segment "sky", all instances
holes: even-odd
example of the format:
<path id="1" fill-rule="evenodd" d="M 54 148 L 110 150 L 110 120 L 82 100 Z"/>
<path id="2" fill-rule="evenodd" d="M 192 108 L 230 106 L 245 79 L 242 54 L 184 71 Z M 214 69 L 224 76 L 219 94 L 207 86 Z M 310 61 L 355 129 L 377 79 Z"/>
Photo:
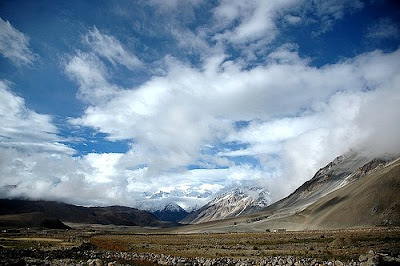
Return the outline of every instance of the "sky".
<path id="1" fill-rule="evenodd" d="M 372 156 L 400 152 L 400 4 L 394 0 L 255 0 L 251 1 L 233 0 L 208 1 L 204 0 L 92 1 L 36 1 L 2 0 L 0 6 L 0 197 L 54 200 L 88 206 L 124 205 L 148 210 L 173 201 L 188 210 L 201 206 L 216 195 L 237 187 L 259 187 L 268 189 L 271 203 L 285 196 L 311 178 L 315 172 L 338 156 L 352 150 L 362 150 Z"/>

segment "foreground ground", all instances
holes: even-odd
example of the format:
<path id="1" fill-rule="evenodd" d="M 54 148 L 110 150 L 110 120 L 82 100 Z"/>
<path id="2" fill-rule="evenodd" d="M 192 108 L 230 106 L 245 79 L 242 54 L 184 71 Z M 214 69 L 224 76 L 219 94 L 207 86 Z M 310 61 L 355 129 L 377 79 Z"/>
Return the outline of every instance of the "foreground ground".
<path id="1" fill-rule="evenodd" d="M 400 228 L 380 228 L 316 231 L 247 233 L 207 234 L 169 234 L 165 232 L 147 230 L 134 233 L 127 227 L 116 231 L 111 228 L 83 228 L 72 230 L 57 230 L 45 231 L 39 230 L 3 231 L 0 236 L 0 265 L 44 265 L 98 265 L 102 264 L 149 265 L 163 264 L 174 265 L 219 265 L 223 264 L 240 265 L 286 264 L 307 265 L 319 263 L 327 264 L 334 263 L 355 264 L 386 260 L 388 264 L 397 265 L 400 261 L 399 255 L 400 249 Z M 390 255 L 380 257 L 376 254 Z"/>

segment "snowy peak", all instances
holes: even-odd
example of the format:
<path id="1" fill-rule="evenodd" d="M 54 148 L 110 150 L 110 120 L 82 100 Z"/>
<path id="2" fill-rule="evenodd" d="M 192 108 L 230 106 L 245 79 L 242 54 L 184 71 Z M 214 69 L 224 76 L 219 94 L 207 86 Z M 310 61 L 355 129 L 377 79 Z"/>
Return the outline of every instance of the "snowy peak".
<path id="1" fill-rule="evenodd" d="M 269 192 L 264 189 L 258 188 L 252 188 L 245 187 L 241 188 L 237 188 L 221 195 L 217 197 L 213 200 L 208 203 L 209 206 L 214 205 L 218 205 L 231 206 L 236 207 L 240 201 L 247 204 L 243 204 L 246 208 L 255 207 L 266 207 L 268 204 L 268 200 Z"/>
<path id="2" fill-rule="evenodd" d="M 169 192 L 163 191 L 161 190 L 151 195 L 150 195 L 149 199 L 161 199 L 175 197 L 182 197 L 201 198 L 206 198 L 212 195 L 212 192 L 207 190 L 202 192 L 195 191 L 191 189 L 183 190 L 176 189 Z"/>
<path id="3" fill-rule="evenodd" d="M 166 205 L 162 211 L 176 212 L 180 212 L 185 210 L 178 205 L 179 204 L 174 203 L 170 203 Z"/>
<path id="4" fill-rule="evenodd" d="M 168 203 L 163 209 L 154 211 L 153 210 L 153 214 L 159 219 L 164 221 L 177 222 L 178 222 L 188 215 L 188 213 L 181 207 L 178 204 L 174 203 Z"/>
<path id="5" fill-rule="evenodd" d="M 187 216 L 182 222 L 187 223 L 198 223 L 217 220 L 234 217 L 241 215 L 255 212 L 264 208 L 270 203 L 269 192 L 262 188 L 256 188 L 240 187 L 227 192 L 217 197 L 198 210 Z"/>

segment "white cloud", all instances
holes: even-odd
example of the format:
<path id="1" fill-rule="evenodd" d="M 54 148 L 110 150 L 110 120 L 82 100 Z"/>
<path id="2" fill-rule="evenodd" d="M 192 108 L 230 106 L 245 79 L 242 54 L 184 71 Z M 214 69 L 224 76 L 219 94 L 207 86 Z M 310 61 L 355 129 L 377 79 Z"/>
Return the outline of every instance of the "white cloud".
<path id="1" fill-rule="evenodd" d="M 0 80 L 0 146 L 7 148 L 12 147 L 28 150 L 42 150 L 51 152 L 71 154 L 75 152 L 72 149 L 61 143 L 62 139 L 57 135 L 58 131 L 56 127 L 52 123 L 52 118 L 48 115 L 40 114 L 26 107 L 24 99 L 14 94 L 9 88 L 10 83 Z"/>
<path id="2" fill-rule="evenodd" d="M 0 148 L 0 173 L 2 177 L 0 180 L 0 193 L 1 197 L 25 197 L 33 199 L 56 200 L 77 204 L 99 205 L 124 203 L 132 206 L 132 200 L 127 200 L 127 194 L 122 194 L 118 197 L 113 194 L 116 189 L 121 189 L 121 185 L 112 185 L 102 182 L 91 182 L 86 179 L 87 176 L 96 175 L 96 170 L 79 157 L 74 158 L 64 154 L 55 154 L 47 152 L 37 151 L 22 151 L 11 148 Z"/>
<path id="3" fill-rule="evenodd" d="M 278 33 L 278 30 L 275 21 L 279 15 L 279 13 L 299 2 L 298 0 L 272 1 L 257 1 L 247 2 L 237 0 L 233 1 L 222 1 L 214 10 L 214 18 L 217 24 L 217 29 L 223 32 L 216 35 L 214 39 L 236 43 L 245 43 L 255 41 L 264 38 L 272 41 Z"/>
<path id="4" fill-rule="evenodd" d="M 341 19 L 347 14 L 356 12 L 360 10 L 364 7 L 364 2 L 357 0 L 332 0 L 328 1 L 322 0 L 314 0 L 312 1 L 304 1 L 304 5 L 300 7 L 299 11 L 302 16 L 307 17 L 306 21 L 310 23 L 318 23 L 320 29 L 313 33 L 316 34 L 320 34 L 329 31 L 337 20 Z M 309 17 L 315 17 L 318 19 L 314 22 L 313 19 L 309 19 Z M 312 14 L 312 16 L 309 15 Z"/>
<path id="5" fill-rule="evenodd" d="M 134 70 L 143 65 L 143 64 L 136 56 L 125 49 L 117 39 L 112 36 L 105 34 L 101 33 L 95 26 L 91 31 L 83 37 L 86 43 L 90 46 L 92 50 L 100 56 L 105 58 L 114 65 L 120 64 L 131 70 Z"/>
<path id="6" fill-rule="evenodd" d="M 400 31 L 398 25 L 389 18 L 383 18 L 374 24 L 369 26 L 367 30 L 366 35 L 367 38 L 376 39 L 398 39 L 400 35 Z"/>
<path id="7" fill-rule="evenodd" d="M 91 154 L 81 157 L 73 157 L 63 154 L 56 154 L 40 151 L 22 151 L 11 148 L 4 149 L 0 147 L 0 173 L 3 178 L 0 181 L 0 196 L 5 197 L 26 197 L 34 199 L 59 200 L 75 204 L 92 205 L 109 205 L 116 204 L 150 209 L 156 206 L 165 204 L 172 201 L 178 202 L 181 206 L 188 209 L 201 206 L 211 199 L 211 194 L 206 197 L 201 198 L 197 196 L 203 193 L 215 193 L 232 179 L 237 180 L 244 177 L 244 173 L 233 176 L 232 170 L 220 169 L 197 169 L 188 171 L 165 173 L 155 178 L 146 177 L 147 167 L 130 169 L 122 162 L 129 159 L 127 155 L 114 153 L 104 154 Z M 160 191 L 175 193 L 171 197 L 157 200 L 147 199 L 143 196 L 144 192 L 148 195 Z"/>
<path id="8" fill-rule="evenodd" d="M 386 153 L 398 154 L 400 150 L 399 140 L 400 120 L 398 116 L 400 99 L 400 74 L 397 69 L 399 68 L 400 50 L 386 54 L 377 51 L 362 55 L 354 59 L 335 66 L 336 69 L 342 67 L 349 73 L 358 77 L 359 90 L 338 91 L 326 99 L 315 101 L 309 110 L 289 118 L 280 118 L 264 121 L 254 121 L 247 127 L 229 136 L 228 140 L 248 143 L 248 148 L 224 152 L 220 155 L 237 156 L 244 155 L 253 156 L 262 160 L 266 157 L 265 170 L 268 171 L 268 160 L 277 156 L 282 164 L 277 166 L 283 170 L 278 181 L 267 184 L 272 190 L 272 196 L 276 199 L 288 194 L 313 175 L 316 170 L 329 162 L 335 157 L 346 152 L 351 148 L 360 149 L 366 149 L 370 156 L 379 156 Z"/>
<path id="9" fill-rule="evenodd" d="M 316 33 L 323 33 L 331 29 L 334 22 L 343 18 L 344 14 L 355 12 L 363 8 L 364 4 L 360 1 L 346 0 L 334 0 L 326 1 L 322 0 L 306 1 L 302 0 L 266 1 L 261 0 L 248 2 L 238 0 L 232 1 L 227 0 L 220 3 L 213 11 L 216 24 L 215 30 L 220 33 L 215 34 L 214 39 L 222 41 L 237 44 L 250 44 L 261 39 L 268 41 L 274 40 L 279 35 L 279 29 L 276 23 L 283 18 L 291 24 L 306 23 L 318 23 L 321 29 Z M 312 17 L 315 19 L 308 19 Z"/>
<path id="10" fill-rule="evenodd" d="M 157 14 L 161 16 L 162 31 L 158 26 L 159 34 L 163 35 L 167 32 L 175 38 L 182 52 L 182 56 L 187 55 L 200 55 L 200 60 L 205 60 L 205 57 L 225 53 L 227 49 L 235 49 L 233 56 L 240 55 L 243 61 L 251 62 L 264 56 L 281 32 L 282 21 L 288 26 L 308 25 L 312 24 L 318 27 L 313 34 L 317 35 L 326 32 L 331 29 L 334 23 L 348 13 L 356 12 L 364 7 L 362 1 L 336 0 L 325 1 L 283 0 L 275 0 L 265 1 L 261 0 L 251 1 L 230 0 L 219 1 L 216 6 L 210 8 L 210 4 L 205 1 L 150 1 L 157 9 Z M 193 27 L 196 21 L 196 9 L 210 9 L 211 17 L 208 22 L 198 27 Z"/>
<path id="11" fill-rule="evenodd" d="M 234 62 L 225 62 L 221 59 L 210 60 L 201 71 L 171 60 L 168 75 L 152 79 L 138 88 L 117 91 L 105 101 L 96 101 L 86 111 L 85 115 L 74 120 L 74 123 L 95 127 L 108 134 L 111 139 L 133 139 L 132 149 L 126 153 L 89 154 L 85 156 L 72 158 L 64 153 L 56 154 L 52 151 L 32 150 L 28 153 L 12 148 L 2 148 L 0 164 L 2 195 L 63 200 L 78 204 L 102 205 L 117 204 L 149 208 L 155 205 L 174 201 L 189 209 L 194 206 L 204 204 L 211 197 L 201 198 L 183 195 L 177 192 L 190 190 L 197 193 L 208 191 L 213 193 L 242 184 L 264 186 L 271 190 L 271 199 L 276 200 L 286 195 L 314 174 L 317 169 L 352 147 L 367 146 L 376 154 L 399 150 L 398 139 L 399 74 L 400 50 L 386 54 L 378 51 L 361 55 L 355 58 L 320 68 L 309 67 L 305 61 L 281 52 L 285 47 L 278 49 L 268 65 L 250 70 L 243 70 Z M 239 155 L 253 156 L 260 160 L 260 166 L 256 167 L 246 164 L 236 164 L 223 157 Z M 23 99 L 8 92 L 2 99 L 7 99 L 5 110 L 17 110 L 24 106 Z M 145 199 L 143 193 L 151 194 L 161 190 L 178 193 L 179 195 L 156 201 Z M 240 150 L 221 151 L 217 144 L 231 141 L 245 143 L 249 146 Z M 185 170 L 186 165 L 196 163 L 197 159 L 207 160 L 211 169 Z M 56 139 L 56 129 L 50 124 L 47 116 L 40 117 L 44 128 Z M 236 131 L 231 123 L 243 119 L 251 120 L 250 125 Z M 288 94 L 294 98 L 289 101 L 294 107 L 274 105 L 275 101 L 285 103 Z M 219 153 L 208 155 L 200 152 L 207 148 L 216 148 Z M 225 169 L 213 169 L 213 163 L 222 164 Z M 47 136 L 42 143 L 47 144 L 54 141 Z M 18 120 L 20 116 L 10 113 L 12 120 Z M 277 60 L 280 54 L 289 60 Z M 297 77 L 292 81 L 294 70 Z M 303 106 L 309 108 L 299 112 Z M 263 101 L 257 101 L 261 96 Z"/>
<path id="12" fill-rule="evenodd" d="M 194 0 L 190 1 L 180 0 L 172 0 L 168 1 L 158 0 L 150 0 L 149 3 L 157 7 L 159 12 L 162 13 L 176 13 L 177 9 L 186 16 L 193 16 L 193 9 L 206 1 L 202 0 Z"/>
<path id="13" fill-rule="evenodd" d="M 99 58 L 93 54 L 78 51 L 76 55 L 70 57 L 65 65 L 65 71 L 69 76 L 71 78 L 77 82 L 79 86 L 78 97 L 82 100 L 88 103 L 93 104 L 106 101 L 112 97 L 119 90 L 118 86 L 110 84 L 107 79 L 108 75 L 107 69 Z"/>
<path id="14" fill-rule="evenodd" d="M 289 22 L 291 24 L 297 24 L 301 22 L 302 20 L 302 18 L 298 16 L 294 16 L 289 14 L 285 16 L 285 20 Z"/>
<path id="15" fill-rule="evenodd" d="M 363 8 L 364 6 L 363 2 L 356 0 L 332 0 L 328 1 L 320 0 L 315 0 L 309 3 L 309 4 L 313 5 L 317 13 L 317 16 L 321 17 L 323 21 L 330 20 L 335 20 L 343 18 L 344 15 L 349 12 L 355 12 L 355 11 Z"/>
<path id="16" fill-rule="evenodd" d="M 118 172 L 115 166 L 116 166 L 118 162 L 122 155 L 118 153 L 104 153 L 100 154 L 94 153 L 90 153 L 83 158 L 94 169 L 93 176 L 86 175 L 85 177 L 89 182 L 104 183 L 108 183 L 112 181 L 118 174 Z"/>
<path id="17" fill-rule="evenodd" d="M 37 57 L 29 48 L 29 37 L 24 34 L 16 29 L 11 25 L 9 21 L 5 21 L 0 17 L 0 53 L 5 57 L 12 61 L 16 65 L 21 65 L 32 64 L 33 60 Z"/>
<path id="18" fill-rule="evenodd" d="M 164 77 L 156 77 L 136 88 L 122 90 L 117 92 L 105 102 L 88 108 L 82 116 L 71 121 L 76 124 L 97 128 L 102 132 L 109 134 L 110 139 L 122 139 L 135 140 L 129 162 L 133 165 L 145 164 L 148 168 L 146 176 L 157 176 L 170 169 L 181 169 L 202 159 L 210 160 L 216 162 L 218 158 L 207 156 L 201 153 L 202 147 L 222 141 L 237 141 L 251 144 L 250 149 L 218 153 L 220 156 L 247 155 L 259 157 L 262 162 L 268 161 L 273 152 L 281 155 L 290 165 L 285 167 L 299 171 L 291 185 L 299 185 L 324 163 L 367 138 L 360 129 L 360 125 L 354 123 L 364 98 L 371 93 L 367 90 L 380 90 L 387 81 L 397 76 L 399 51 L 387 54 L 376 52 L 365 54 L 358 57 L 318 68 L 309 66 L 307 60 L 299 57 L 294 45 L 284 45 L 271 53 L 267 64 L 246 70 L 242 69 L 241 62 L 227 61 L 224 56 L 207 58 L 201 70 L 167 58 L 169 69 Z M 234 133 L 233 121 L 250 120 L 254 121 L 244 132 Z M 239 173 L 232 174 L 233 179 L 240 180 L 250 178 L 247 173 L 243 179 Z M 293 116 L 281 120 L 282 116 Z M 303 151 L 297 155 L 296 150 Z M 245 173 L 251 172 L 248 168 Z"/>

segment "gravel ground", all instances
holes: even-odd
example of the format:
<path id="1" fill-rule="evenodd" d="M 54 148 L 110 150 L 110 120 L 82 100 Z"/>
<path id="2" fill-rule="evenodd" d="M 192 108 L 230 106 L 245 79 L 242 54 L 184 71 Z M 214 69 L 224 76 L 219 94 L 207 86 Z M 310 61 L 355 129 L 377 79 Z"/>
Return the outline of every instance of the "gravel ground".
<path id="1" fill-rule="evenodd" d="M 224 257 L 218 258 L 205 258 L 201 257 L 191 258 L 178 257 L 169 255 L 149 253 L 119 252 L 102 251 L 94 250 L 92 245 L 87 243 L 77 247 L 70 249 L 55 250 L 47 251 L 31 249 L 14 249 L 0 248 L 0 265 L 84 265 L 95 266 L 140 265 L 178 265 L 182 266 L 189 265 L 284 265 L 294 265 L 298 266 L 305 265 L 326 265 L 330 266 L 339 265 L 359 265 L 363 266 L 370 265 L 400 265 L 400 256 L 393 257 L 388 254 L 377 253 L 371 250 L 367 254 L 361 255 L 358 260 L 344 263 L 340 261 L 323 261 L 312 258 L 306 258 L 287 256 L 281 256 L 261 257 L 237 259 Z"/>

